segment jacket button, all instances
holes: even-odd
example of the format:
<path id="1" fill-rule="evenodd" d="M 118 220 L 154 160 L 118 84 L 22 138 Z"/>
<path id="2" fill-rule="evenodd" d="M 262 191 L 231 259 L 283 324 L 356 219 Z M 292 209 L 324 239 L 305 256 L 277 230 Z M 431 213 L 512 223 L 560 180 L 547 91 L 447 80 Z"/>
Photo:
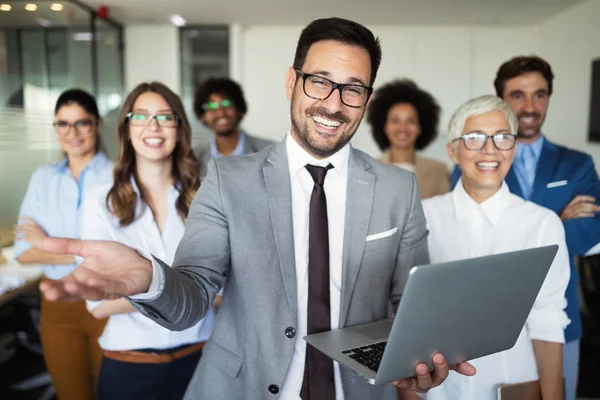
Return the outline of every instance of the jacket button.
<path id="1" fill-rule="evenodd" d="M 279 391 L 279 390 L 278 386 L 274 385 L 270 385 L 268 388 L 269 392 L 273 394 L 277 394 Z"/>
<path id="2" fill-rule="evenodd" d="M 296 331 L 293 327 L 287 327 L 285 331 L 285 336 L 290 339 L 295 337 Z"/>
<path id="3" fill-rule="evenodd" d="M 158 315 L 157 315 L 153 312 L 152 311 L 148 311 L 148 316 L 149 316 L 155 319 L 158 319 Z"/>

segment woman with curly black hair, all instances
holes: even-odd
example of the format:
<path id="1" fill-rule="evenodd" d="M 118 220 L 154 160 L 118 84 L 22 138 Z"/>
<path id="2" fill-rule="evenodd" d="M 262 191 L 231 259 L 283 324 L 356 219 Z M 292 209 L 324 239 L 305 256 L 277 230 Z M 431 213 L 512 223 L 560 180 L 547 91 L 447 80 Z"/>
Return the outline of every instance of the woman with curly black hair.
<path id="1" fill-rule="evenodd" d="M 385 163 L 399 166 L 416 174 L 422 199 L 449 192 L 449 172 L 447 166 L 441 162 L 417 156 L 416 152 L 425 148 L 435 139 L 441 110 L 435 99 L 428 93 L 419 88 L 413 81 L 406 79 L 394 81 L 383 86 L 374 93 L 367 112 L 367 121 L 371 125 L 373 138 L 384 153 L 379 160 Z"/>

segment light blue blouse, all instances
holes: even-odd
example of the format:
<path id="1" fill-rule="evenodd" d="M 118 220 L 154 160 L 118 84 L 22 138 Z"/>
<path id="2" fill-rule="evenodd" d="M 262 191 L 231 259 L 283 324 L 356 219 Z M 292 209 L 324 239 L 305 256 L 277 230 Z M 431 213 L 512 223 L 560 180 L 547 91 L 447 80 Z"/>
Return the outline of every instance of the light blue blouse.
<path id="1" fill-rule="evenodd" d="M 68 161 L 41 167 L 34 172 L 31 178 L 24 198 L 20 208 L 19 217 L 29 217 L 36 221 L 50 237 L 80 238 L 80 206 L 88 188 L 97 184 L 112 183 L 114 163 L 108 159 L 102 152 L 98 152 L 92 160 L 82 171 L 78 181 L 74 178 L 68 167 Z M 44 275 L 50 279 L 59 279 L 71 273 L 76 267 L 75 263 L 71 265 L 42 265 Z M 18 257 L 32 247 L 28 242 L 16 239 L 14 246 L 14 256 Z"/>

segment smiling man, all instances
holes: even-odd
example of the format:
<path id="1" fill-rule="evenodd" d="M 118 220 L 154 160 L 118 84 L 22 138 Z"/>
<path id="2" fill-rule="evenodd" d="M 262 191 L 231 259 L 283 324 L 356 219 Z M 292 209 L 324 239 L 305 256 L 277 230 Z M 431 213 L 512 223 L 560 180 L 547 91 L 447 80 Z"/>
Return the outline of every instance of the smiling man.
<path id="1" fill-rule="evenodd" d="M 564 225 L 569 253 L 571 257 L 571 276 L 566 293 L 568 303 L 566 310 L 571 322 L 565 329 L 565 343 L 563 355 L 563 371 L 566 382 L 566 400 L 574 400 L 576 394 L 579 352 L 579 341 L 581 334 L 578 288 L 578 276 L 573 257 L 587 253 L 593 246 L 600 242 L 600 182 L 592 158 L 587 154 L 552 143 L 542 134 L 542 126 L 545 120 L 553 87 L 554 76 L 550 65 L 538 56 L 519 56 L 507 61 L 499 68 L 494 84 L 497 95 L 508 103 L 518 118 L 518 144 L 514 162 L 506 177 L 506 182 L 512 193 L 552 210 L 559 215 Z M 452 179 L 453 188 L 460 175 L 460 170 L 456 167 Z"/>
<path id="2" fill-rule="evenodd" d="M 173 269 L 154 256 L 142 257 L 134 250 L 115 242 L 86 242 L 58 239 L 44 241 L 44 250 L 56 253 L 74 252 L 86 258 L 74 274 L 40 286 L 48 300 L 79 298 L 101 299 L 128 296 L 145 316 L 172 330 L 183 330 L 195 324 L 205 315 L 222 286 L 223 298 L 212 335 L 203 350 L 203 355 L 186 395 L 185 399 L 241 399 L 364 400 L 397 399 L 394 385 L 372 385 L 348 369 L 344 369 L 303 341 L 305 335 L 387 318 L 390 301 L 397 308 L 411 267 L 429 263 L 426 226 L 415 176 L 409 172 L 379 162 L 348 144 L 364 115 L 381 59 L 379 40 L 365 26 L 340 18 L 315 20 L 302 31 L 297 47 L 294 62 L 287 72 L 285 82 L 286 95 L 291 101 L 291 129 L 283 141 L 246 157 L 220 157 L 209 162 L 208 173 L 190 209 L 183 238 L 177 250 Z M 450 369 L 441 353 L 433 356 L 434 372 L 430 372 L 425 364 L 417 364 L 414 377 L 396 383 L 402 390 L 425 392 L 446 380 Z M 464 375 L 474 375 L 474 369 L 468 362 L 452 367 Z"/>
<path id="3" fill-rule="evenodd" d="M 255 153 L 274 142 L 249 135 L 240 128 L 240 124 L 247 111 L 247 106 L 241 86 L 231 79 L 225 78 L 209 78 L 200 84 L 196 91 L 194 101 L 194 111 L 196 115 L 212 132 L 208 142 L 198 146 L 194 150 L 195 154 L 199 161 L 201 168 L 200 172 L 201 180 L 206 176 L 208 160 L 222 156 L 233 155 L 238 156 Z"/>

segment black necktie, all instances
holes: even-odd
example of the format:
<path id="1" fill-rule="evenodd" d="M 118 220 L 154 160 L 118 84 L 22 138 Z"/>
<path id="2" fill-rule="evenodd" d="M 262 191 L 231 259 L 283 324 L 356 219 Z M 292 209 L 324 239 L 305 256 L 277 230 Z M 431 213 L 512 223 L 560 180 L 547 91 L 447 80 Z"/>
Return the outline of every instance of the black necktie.
<path id="1" fill-rule="evenodd" d="M 310 202 L 309 224 L 308 291 L 307 326 L 307 333 L 311 334 L 331 330 L 330 313 L 330 292 L 328 220 L 326 198 L 323 185 L 327 171 L 334 167 L 330 164 L 326 167 L 321 167 L 310 165 L 305 165 L 314 181 Z M 304 375 L 301 392 L 301 400 L 335 400 L 335 388 L 333 366 L 334 361 L 307 343 Z"/>

